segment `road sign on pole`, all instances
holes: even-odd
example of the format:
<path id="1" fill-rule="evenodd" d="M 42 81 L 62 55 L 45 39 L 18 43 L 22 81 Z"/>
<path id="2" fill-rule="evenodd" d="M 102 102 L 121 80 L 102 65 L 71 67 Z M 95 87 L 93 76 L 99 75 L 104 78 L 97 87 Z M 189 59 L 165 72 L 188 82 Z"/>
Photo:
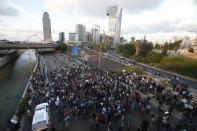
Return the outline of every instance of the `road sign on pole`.
<path id="1" fill-rule="evenodd" d="M 78 57 L 78 47 L 74 47 L 76 46 L 72 47 L 72 56 L 76 57 L 77 55 Z"/>

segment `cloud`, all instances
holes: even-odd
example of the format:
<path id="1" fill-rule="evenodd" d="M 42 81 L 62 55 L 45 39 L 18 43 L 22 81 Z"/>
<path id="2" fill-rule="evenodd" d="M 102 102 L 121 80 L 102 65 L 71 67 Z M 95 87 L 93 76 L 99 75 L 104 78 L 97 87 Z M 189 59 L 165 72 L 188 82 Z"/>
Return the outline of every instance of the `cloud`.
<path id="1" fill-rule="evenodd" d="M 42 31 L 34 29 L 24 29 L 26 30 L 22 29 L 20 29 L 14 28 L 16 29 L 11 29 L 3 28 L 5 29 L 0 29 L 0 34 L 2 34 L 2 36 L 0 38 L 3 37 L 1 38 L 5 38 L 13 41 L 18 40 L 26 40 L 29 35 L 37 34 L 38 36 L 35 38 L 39 40 L 42 38 Z"/>
<path id="2" fill-rule="evenodd" d="M 197 32 L 197 25 L 195 21 L 189 21 L 191 22 L 183 23 L 179 24 L 178 27 L 179 29 L 183 31 L 186 31 L 191 32 L 189 31 L 193 32 Z"/>
<path id="3" fill-rule="evenodd" d="M 194 4 L 197 4 L 197 0 L 192 0 Z"/>
<path id="4" fill-rule="evenodd" d="M 20 15 L 21 11 L 19 8 L 9 1 L 5 0 L 1 0 L 0 3 L 0 15 L 5 16 L 16 16 Z"/>
<path id="5" fill-rule="evenodd" d="M 137 33 L 148 34 L 158 33 L 163 32 L 163 33 L 176 32 L 183 31 L 183 29 L 193 29 L 197 27 L 196 24 L 197 19 L 196 15 L 197 7 L 192 2 L 192 0 L 165 0 L 162 4 L 161 6 L 154 10 L 148 11 L 146 11 L 142 13 L 137 15 L 123 14 L 122 29 L 122 33 L 131 34 Z M 185 9 L 187 10 L 182 10 Z"/>
<path id="6" fill-rule="evenodd" d="M 113 5 L 117 5 L 122 8 L 130 12 L 131 13 L 141 12 L 145 10 L 151 10 L 157 7 L 165 0 L 97 0 L 95 3 L 95 0 L 54 0 L 44 0 L 44 4 L 47 10 L 58 11 L 64 10 L 71 11 L 79 11 L 81 14 L 81 11 L 87 14 L 95 16 L 105 16 L 105 11 L 107 7 L 108 6 Z"/>
<path id="7" fill-rule="evenodd" d="M 40 34 L 38 35 L 42 34 L 42 31 L 41 30 L 29 29 L 24 29 L 26 30 L 22 29 L 1 29 L 0 32 L 8 33 L 8 34 L 12 33 L 17 34 L 28 34 L 26 35 L 33 34 Z"/>
<path id="8" fill-rule="evenodd" d="M 9 25 L 3 22 L 5 21 L 1 20 L 0 20 L 0 27 L 4 27 Z"/>
<path id="9" fill-rule="evenodd" d="M 158 22 L 146 24 L 133 24 L 127 27 L 124 27 L 122 31 L 122 34 L 129 34 L 133 33 L 146 34 L 163 33 L 179 32 L 184 31 L 193 31 L 197 32 L 197 24 L 196 24 L 192 22 L 185 24 L 186 23 L 182 23 L 178 20 L 173 22 L 166 21 L 162 22 Z"/>
<path id="10" fill-rule="evenodd" d="M 0 37 L 8 36 L 6 34 L 0 32 Z"/>
<path id="11" fill-rule="evenodd" d="M 163 32 L 167 33 L 176 31 L 177 29 L 176 24 L 174 23 L 165 22 L 162 22 L 158 23 L 154 23 L 147 25 L 145 29 L 143 30 L 147 33 L 150 33 L 148 32 L 154 33 Z"/>
<path id="12" fill-rule="evenodd" d="M 121 0 L 120 2 L 119 0 L 119 5 L 127 10 L 131 11 L 132 12 L 139 12 L 147 10 L 151 10 L 158 7 L 159 5 L 163 3 L 164 0 Z"/>
<path id="13" fill-rule="evenodd" d="M 7 25 L 9 24 L 1 23 L 0 26 L 5 27 L 9 26 Z"/>
<path id="14" fill-rule="evenodd" d="M 3 28 L 5 29 L 0 29 L 0 32 L 3 32 L 8 34 L 12 33 L 17 34 L 32 35 L 32 34 L 43 35 L 43 31 L 38 29 L 21 29 L 17 28 L 13 29 L 9 29 Z M 52 30 L 52 33 L 57 33 L 57 31 L 56 30 Z"/>
<path id="15" fill-rule="evenodd" d="M 34 35 L 34 34 L 38 35 L 36 37 L 32 37 L 31 40 L 31 41 L 40 42 L 42 39 L 43 41 L 43 31 L 38 29 L 27 29 L 13 28 L 15 29 L 11 28 L 3 28 L 5 29 L 0 29 L 0 39 L 7 39 L 13 41 L 19 41 L 17 40 L 21 41 L 26 40 L 29 35 Z M 58 38 L 57 32 L 56 30 L 52 30 L 52 38 L 53 40 L 57 40 Z"/>
<path id="16" fill-rule="evenodd" d="M 177 30 L 177 27 L 174 25 L 176 25 L 175 23 L 163 22 L 157 22 L 157 23 L 141 24 L 133 24 L 127 27 L 128 28 L 123 28 L 122 33 L 125 34 L 135 33 L 148 34 L 155 33 L 164 32 L 166 33 L 173 32 Z"/>

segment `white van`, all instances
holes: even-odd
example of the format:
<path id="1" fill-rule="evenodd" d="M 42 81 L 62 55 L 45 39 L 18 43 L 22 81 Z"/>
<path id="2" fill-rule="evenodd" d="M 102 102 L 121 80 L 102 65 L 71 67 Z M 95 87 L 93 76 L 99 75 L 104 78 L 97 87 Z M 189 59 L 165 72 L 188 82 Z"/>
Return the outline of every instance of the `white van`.
<path id="1" fill-rule="evenodd" d="M 36 106 L 34 115 L 32 123 L 32 131 L 41 131 L 49 128 L 50 127 L 49 114 L 49 107 L 48 103 L 44 103 L 40 104 Z"/>

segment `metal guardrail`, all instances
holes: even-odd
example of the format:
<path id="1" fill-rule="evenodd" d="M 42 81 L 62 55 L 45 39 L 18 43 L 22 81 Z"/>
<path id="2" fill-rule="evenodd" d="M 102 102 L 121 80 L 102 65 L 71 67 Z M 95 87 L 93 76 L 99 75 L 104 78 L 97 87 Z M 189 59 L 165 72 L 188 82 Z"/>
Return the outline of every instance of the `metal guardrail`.
<path id="1" fill-rule="evenodd" d="M 49 44 L 26 44 L 28 43 L 22 44 L 14 44 L 0 43 L 0 49 L 36 49 L 51 48 L 57 48 L 58 46 L 59 45 Z"/>

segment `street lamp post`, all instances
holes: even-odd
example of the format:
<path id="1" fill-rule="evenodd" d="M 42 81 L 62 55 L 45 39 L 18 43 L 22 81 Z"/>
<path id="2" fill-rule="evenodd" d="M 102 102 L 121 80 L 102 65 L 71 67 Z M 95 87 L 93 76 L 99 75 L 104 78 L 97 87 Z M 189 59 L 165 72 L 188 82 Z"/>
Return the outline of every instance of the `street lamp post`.
<path id="1" fill-rule="evenodd" d="M 100 44 L 99 48 L 100 46 L 99 55 L 99 68 L 101 68 L 101 44 L 102 42 L 100 40 Z M 103 34 L 105 34 L 105 31 L 103 29 Z M 104 40 L 105 40 L 105 39 L 104 38 Z M 104 42 L 105 44 L 105 41 Z"/>
<path id="2" fill-rule="evenodd" d="M 99 68 L 101 68 L 101 44 L 100 42 L 100 46 L 99 57 Z"/>
<path id="3" fill-rule="evenodd" d="M 27 48 L 29 57 L 30 67 L 30 74 L 32 74 L 32 70 L 33 66 L 32 68 L 32 63 L 31 59 L 30 54 L 28 43 L 30 38 L 38 35 L 36 34 L 32 34 L 34 35 L 29 35 L 27 38 Z"/>

